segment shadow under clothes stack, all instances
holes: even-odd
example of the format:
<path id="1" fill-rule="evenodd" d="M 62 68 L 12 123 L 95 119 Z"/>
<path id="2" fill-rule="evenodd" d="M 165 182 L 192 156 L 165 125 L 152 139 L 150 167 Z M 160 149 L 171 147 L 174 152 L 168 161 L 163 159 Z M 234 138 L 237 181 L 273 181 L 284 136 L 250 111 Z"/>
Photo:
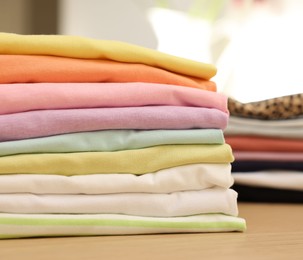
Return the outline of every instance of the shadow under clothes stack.
<path id="1" fill-rule="evenodd" d="M 231 145 L 234 152 L 235 160 L 232 165 L 233 176 L 235 180 L 234 189 L 239 192 L 239 200 L 245 201 L 303 203 L 303 93 L 243 104 L 229 98 L 228 106 L 231 115 L 228 127 L 225 132 L 226 142 Z"/>
<path id="2" fill-rule="evenodd" d="M 209 80 L 217 71 L 213 66 L 179 58 L 130 44 L 108 41 L 101 41 L 69 36 L 25 36 L 10 34 L 0 34 L 0 71 L 0 213 L 0 238 L 8 238 L 50 236 L 74 236 L 131 234 L 244 231 L 246 222 L 238 216 L 237 193 L 230 188 L 233 183 L 230 166 L 233 156 L 229 145 L 225 144 L 222 130 L 226 127 L 228 119 L 227 98 L 215 92 L 217 86 Z"/>

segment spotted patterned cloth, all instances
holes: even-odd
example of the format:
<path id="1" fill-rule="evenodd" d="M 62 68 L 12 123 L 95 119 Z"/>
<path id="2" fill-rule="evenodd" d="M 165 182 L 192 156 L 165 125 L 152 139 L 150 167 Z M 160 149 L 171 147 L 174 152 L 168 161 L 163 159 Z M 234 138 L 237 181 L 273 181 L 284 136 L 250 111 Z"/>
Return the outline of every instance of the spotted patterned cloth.
<path id="1" fill-rule="evenodd" d="M 242 103 L 231 98 L 229 98 L 228 103 L 228 108 L 230 112 L 230 115 L 235 116 L 250 118 L 260 119 L 267 120 L 274 120 L 294 118 L 294 117 L 303 116 L 303 93 L 299 93 L 301 94 L 297 94 L 279 97 L 260 101 L 248 103 Z"/>

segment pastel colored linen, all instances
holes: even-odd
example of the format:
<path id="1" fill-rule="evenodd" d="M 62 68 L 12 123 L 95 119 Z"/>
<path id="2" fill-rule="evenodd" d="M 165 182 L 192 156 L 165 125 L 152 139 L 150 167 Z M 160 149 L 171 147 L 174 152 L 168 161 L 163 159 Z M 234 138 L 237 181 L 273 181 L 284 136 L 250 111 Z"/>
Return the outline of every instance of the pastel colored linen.
<path id="1" fill-rule="evenodd" d="M 226 136 L 231 135 L 254 135 L 261 136 L 289 138 L 296 139 L 303 138 L 303 116 L 296 119 L 280 120 L 263 120 L 255 119 L 243 118 L 232 116 L 230 116 L 228 126 L 224 132 Z"/>
<path id="2" fill-rule="evenodd" d="M 100 194 L 123 193 L 136 193 L 140 192 L 153 193 L 169 193 L 178 191 L 201 190 L 214 187 L 230 188 L 233 183 L 233 179 L 231 175 L 231 165 L 227 163 L 225 164 L 193 164 L 170 168 L 151 173 L 147 173 L 139 176 L 132 174 L 99 174 L 79 175 L 71 176 L 22 174 L 0 175 L 0 193 L 21 193 L 44 194 Z"/>
<path id="3" fill-rule="evenodd" d="M 244 219 L 237 217 L 220 214 L 204 214 L 192 216 L 180 217 L 167 217 L 163 218 L 155 217 L 145 217 L 115 214 L 12 214 L 0 213 L 0 238 L 5 239 L 11 238 L 34 237 L 81 236 L 108 235 L 154 234 L 163 233 L 186 233 L 211 232 L 244 231 L 246 228 L 246 223 Z"/>
<path id="4" fill-rule="evenodd" d="M 293 152 L 303 152 L 303 139 L 295 139 L 279 138 L 256 136 L 244 136 L 238 135 L 240 136 L 225 136 L 226 143 L 230 144 L 234 151 L 260 151 Z"/>
<path id="5" fill-rule="evenodd" d="M 156 106 L 147 106 L 145 107 L 104 108 L 53 110 L 46 110 L 25 112 L 5 115 L 0 115 L 0 141 L 5 141 L 39 137 L 68 133 L 79 132 L 102 130 L 121 129 L 139 129 L 143 130 L 162 129 L 180 129 L 203 128 L 212 128 L 223 129 L 227 126 L 228 114 L 216 109 L 203 108 L 199 107 Z"/>
<path id="6" fill-rule="evenodd" d="M 129 107 L 152 106 L 178 106 L 199 107 L 214 108 L 226 113 L 228 113 L 227 106 L 227 98 L 218 93 L 190 88 L 182 88 L 178 86 L 170 85 L 147 83 L 40 83 L 32 84 L 28 83 L 26 84 L 2 84 L 0 88 L 1 103 L 0 104 L 0 114 L 5 114 L 36 110 L 68 109 L 73 108 L 91 108 L 114 107 Z"/>
<path id="7" fill-rule="evenodd" d="M 131 44 L 116 41 L 91 39 L 77 36 L 57 35 L 22 35 L 7 33 L 0 33 L 0 53 L 5 54 L 47 55 L 89 59 L 98 59 L 111 60 L 129 63 L 140 63 L 161 68 L 178 73 L 191 76 L 207 79 L 209 79 L 216 74 L 216 68 L 212 65 L 195 61 L 177 57 L 154 50 Z"/>
<path id="8" fill-rule="evenodd" d="M 200 163 L 228 163 L 234 160 L 230 146 L 226 144 L 220 145 L 166 145 L 134 150 L 128 150 L 112 152 L 97 152 L 44 154 L 29 154 L 0 157 L 0 174 L 53 174 L 70 176 L 71 175 L 93 174 L 100 173 L 127 173 L 142 174 L 150 172 L 154 172 L 162 169 L 191 164 Z"/>
<path id="9" fill-rule="evenodd" d="M 139 216 L 158 217 L 165 217 L 184 216 L 208 213 L 221 213 L 236 216 L 238 215 L 237 202 L 237 193 L 231 189 L 213 188 L 199 191 L 190 191 L 176 192 L 168 194 L 142 193 L 125 193 L 113 194 L 91 195 L 56 195 L 16 194 L 0 194 L 0 212 L 5 213 L 29 213 L 38 214 L 42 213 L 77 214 L 123 214 Z"/>
<path id="10" fill-rule="evenodd" d="M 254 161 L 288 161 L 290 162 L 295 161 L 302 161 L 303 163 L 303 153 L 301 152 L 265 152 L 245 151 L 234 151 L 233 153 L 235 157 L 236 160 L 242 160 L 249 161 L 247 160 Z"/>
<path id="11" fill-rule="evenodd" d="M 0 156 L 4 156 L 16 154 L 41 153 L 60 153 L 75 152 L 98 151 L 111 151 L 135 149 L 161 145 L 176 144 L 223 144 L 224 142 L 223 131 L 219 129 L 189 129 L 185 130 L 108 130 L 76 133 L 57 135 L 53 136 L 13 141 L 0 142 Z"/>
<path id="12" fill-rule="evenodd" d="M 50 56 L 16 55 L 0 55 L 0 65 L 2 69 L 0 71 L 0 83 L 28 83 L 51 82 L 59 83 L 62 82 L 80 82 L 84 83 L 91 82 L 144 82 L 169 84 L 201 89 L 212 91 L 216 91 L 216 84 L 208 80 L 186 76 L 143 64 L 114 62 L 113 61 L 95 60 L 79 59 Z"/>
<path id="13" fill-rule="evenodd" d="M 251 186 L 258 187 L 265 187 L 279 189 L 296 190 L 303 191 L 303 172 L 293 171 L 273 170 L 271 171 L 261 171 L 245 173 L 240 172 L 233 174 L 234 179 L 236 184 Z"/>

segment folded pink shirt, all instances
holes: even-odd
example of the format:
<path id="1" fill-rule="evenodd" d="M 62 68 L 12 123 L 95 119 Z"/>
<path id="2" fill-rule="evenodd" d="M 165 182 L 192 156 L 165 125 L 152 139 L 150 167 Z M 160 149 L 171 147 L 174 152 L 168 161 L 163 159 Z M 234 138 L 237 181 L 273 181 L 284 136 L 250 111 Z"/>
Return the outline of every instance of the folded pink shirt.
<path id="1" fill-rule="evenodd" d="M 2 84 L 0 90 L 1 101 L 0 104 L 0 114 L 5 114 L 36 110 L 59 109 L 81 108 L 124 107 L 155 106 L 161 105 L 202 107 L 215 108 L 227 113 L 227 99 L 224 95 L 210 91 L 192 88 L 184 88 L 179 86 L 150 83 L 35 83 L 27 83 L 22 84 Z"/>
<path id="2" fill-rule="evenodd" d="M 290 161 L 288 162 L 295 161 L 302 161 L 303 163 L 303 153 L 301 152 L 270 152 L 250 151 L 234 151 L 233 153 L 236 160 L 241 161 Z"/>
<path id="3" fill-rule="evenodd" d="M 223 129 L 227 126 L 228 114 L 217 109 L 196 107 L 162 106 L 146 106 L 144 107 L 104 108 L 78 109 L 54 110 L 42 110 L 18 113 L 4 115 L 0 115 L 0 141 L 5 141 L 54 135 L 66 133 L 114 129 L 143 129 L 147 130 L 156 129 L 179 129 L 208 128 Z"/>

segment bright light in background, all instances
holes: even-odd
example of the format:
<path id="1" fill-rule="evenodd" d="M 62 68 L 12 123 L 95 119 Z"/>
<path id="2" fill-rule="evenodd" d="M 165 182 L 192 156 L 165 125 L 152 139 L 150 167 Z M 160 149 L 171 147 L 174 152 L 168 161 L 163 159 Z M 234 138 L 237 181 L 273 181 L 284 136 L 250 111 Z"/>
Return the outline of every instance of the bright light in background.
<path id="1" fill-rule="evenodd" d="M 279 15 L 274 15 L 264 10 L 258 10 L 244 23 L 236 34 L 231 38 L 231 42 L 224 51 L 217 64 L 218 70 L 225 72 L 216 76 L 216 81 L 225 87 L 224 92 L 243 102 L 247 102 L 303 92 L 303 39 L 302 31 L 303 19 L 303 15 L 297 15 L 292 12 Z"/>
<path id="2" fill-rule="evenodd" d="M 186 58 L 203 62 L 211 62 L 210 48 L 209 50 L 210 40 L 211 26 L 209 22 L 196 18 L 192 17 L 187 14 L 182 12 L 164 8 L 151 8 L 148 13 L 148 18 L 154 30 L 158 40 L 158 49 L 159 51 Z"/>
<path id="3" fill-rule="evenodd" d="M 80 35 L 101 39 L 119 40 L 140 45 L 151 48 L 156 48 L 161 51 L 169 54 L 216 65 L 218 69 L 218 73 L 212 80 L 217 83 L 218 90 L 242 102 L 247 102 L 303 92 L 303 0 L 156 0 L 113 0 L 109 1 L 89 0 L 61 0 L 60 5 L 60 33 Z"/>
<path id="4" fill-rule="evenodd" d="M 168 9 L 152 8 L 149 13 L 148 17 L 153 27 L 159 43 L 158 50 L 175 55 L 191 59 L 215 64 L 218 69 L 218 75 L 212 79 L 217 83 L 218 90 L 242 102 L 249 102 L 303 92 L 303 8 L 297 8 L 296 1 L 285 1 L 284 9 L 292 4 L 292 8 L 271 11 L 284 1 L 242 1 L 242 3 L 251 3 L 244 8 L 251 7 L 255 3 L 261 4 L 252 10 L 238 23 L 234 32 L 229 35 L 228 43 L 222 51 L 217 61 L 212 61 L 212 36 L 214 29 L 209 21 L 189 16 L 187 13 Z"/>

